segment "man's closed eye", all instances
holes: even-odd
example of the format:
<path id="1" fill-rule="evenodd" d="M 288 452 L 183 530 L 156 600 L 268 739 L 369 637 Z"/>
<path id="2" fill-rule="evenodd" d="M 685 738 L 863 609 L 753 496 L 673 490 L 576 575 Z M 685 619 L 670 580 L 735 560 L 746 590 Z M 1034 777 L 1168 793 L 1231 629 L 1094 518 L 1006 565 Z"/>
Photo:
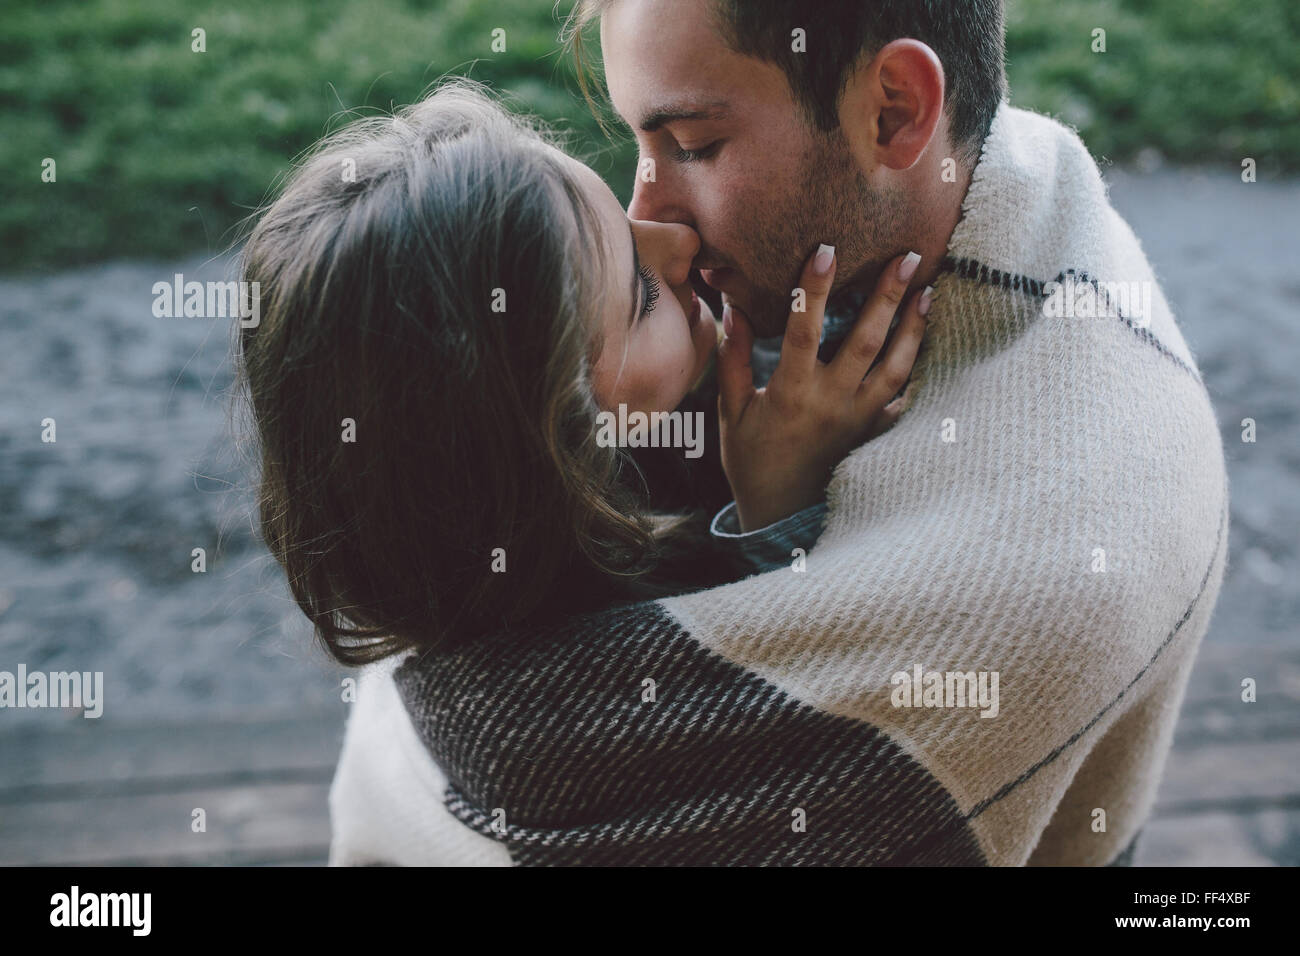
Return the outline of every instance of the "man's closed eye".
<path id="1" fill-rule="evenodd" d="M 717 141 L 696 149 L 687 149 L 679 146 L 673 153 L 673 159 L 680 163 L 690 163 L 712 158 L 717 152 L 721 145 L 721 141 Z"/>

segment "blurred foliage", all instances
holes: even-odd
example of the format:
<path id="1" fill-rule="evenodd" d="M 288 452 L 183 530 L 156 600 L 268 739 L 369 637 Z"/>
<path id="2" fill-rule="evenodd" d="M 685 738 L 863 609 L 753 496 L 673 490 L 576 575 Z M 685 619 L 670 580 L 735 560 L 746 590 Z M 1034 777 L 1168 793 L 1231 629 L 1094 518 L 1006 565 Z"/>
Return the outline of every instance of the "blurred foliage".
<path id="1" fill-rule="evenodd" d="M 1120 161 L 1143 154 L 1182 163 L 1217 164 L 1237 171 L 1244 156 L 1256 158 L 1260 176 L 1300 170 L 1300 1 L 1282 0 L 1009 0 L 1007 10 L 1007 53 L 1012 103 L 1053 115 L 1078 129 L 1094 155 Z M 1105 29 L 1106 52 L 1093 53 L 1093 30 Z"/>
<path id="2" fill-rule="evenodd" d="M 294 157 L 348 117 L 410 103 L 446 73 L 466 73 L 508 93 L 513 106 L 544 116 L 570 134 L 577 154 L 593 164 L 625 200 L 635 161 L 626 136 L 613 143 L 602 134 L 578 93 L 572 67 L 557 39 L 570 0 L 451 0 L 439 4 L 403 0 L 318 0 L 284 4 L 238 0 L 179 4 L 174 0 L 25 0 L 9 3 L 0 21 L 0 167 L 6 172 L 0 207 L 0 241 L 6 270 L 51 271 L 81 262 L 119 256 L 171 257 L 196 250 L 219 251 L 231 243 L 236 223 L 265 200 Z M 1013 103 L 1053 114 L 1079 128 L 1095 155 L 1121 160 L 1152 150 L 1172 161 L 1239 167 L 1241 156 L 1255 156 L 1262 174 L 1300 169 L 1300 2 L 1290 0 L 1009 0 L 1008 59 Z M 42 158 L 57 160 L 57 184 L 42 183 Z M 191 30 L 206 30 L 206 53 L 191 52 Z M 1091 52 L 1092 30 L 1107 31 L 1107 52 Z M 492 30 L 505 28 L 507 53 L 492 52 Z"/>

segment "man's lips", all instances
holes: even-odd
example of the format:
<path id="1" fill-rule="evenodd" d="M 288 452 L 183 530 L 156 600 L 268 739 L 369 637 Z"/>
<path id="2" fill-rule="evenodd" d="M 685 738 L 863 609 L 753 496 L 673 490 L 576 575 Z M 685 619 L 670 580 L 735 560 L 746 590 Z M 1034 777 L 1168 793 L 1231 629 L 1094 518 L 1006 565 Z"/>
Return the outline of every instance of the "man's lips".
<path id="1" fill-rule="evenodd" d="M 723 268 L 707 269 L 700 269 L 700 275 L 704 282 L 711 287 L 720 291 L 724 291 L 722 284 L 735 272 L 732 269 L 724 267 Z"/>

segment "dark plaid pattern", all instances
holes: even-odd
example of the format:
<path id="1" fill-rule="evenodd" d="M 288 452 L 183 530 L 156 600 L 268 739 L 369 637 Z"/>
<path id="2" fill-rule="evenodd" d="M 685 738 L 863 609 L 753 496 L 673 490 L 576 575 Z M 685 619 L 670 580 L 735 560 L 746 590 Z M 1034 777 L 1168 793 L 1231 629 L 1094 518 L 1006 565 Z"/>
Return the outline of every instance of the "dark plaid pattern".
<path id="1" fill-rule="evenodd" d="M 418 733 L 449 781 L 445 805 L 466 826 L 507 846 L 516 865 L 982 865 L 986 860 L 954 800 L 925 769 L 876 728 L 795 701 L 775 686 L 704 649 L 655 603 L 645 603 L 592 614 L 555 627 L 490 636 L 460 649 L 411 658 L 394 676 Z M 654 701 L 642 701 L 647 679 L 654 681 Z"/>

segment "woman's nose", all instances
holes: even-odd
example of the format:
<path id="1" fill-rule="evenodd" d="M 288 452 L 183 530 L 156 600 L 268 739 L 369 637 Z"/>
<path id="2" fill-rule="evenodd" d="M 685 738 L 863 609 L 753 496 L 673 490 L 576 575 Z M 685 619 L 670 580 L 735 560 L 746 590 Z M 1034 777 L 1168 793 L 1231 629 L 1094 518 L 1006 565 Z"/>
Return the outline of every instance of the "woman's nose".
<path id="1" fill-rule="evenodd" d="M 692 262 L 698 253 L 700 246 L 700 236 L 689 226 L 679 223 L 668 223 L 649 221 L 633 221 L 632 225 L 641 259 L 664 278 L 671 285 L 680 285 L 687 281 Z"/>

